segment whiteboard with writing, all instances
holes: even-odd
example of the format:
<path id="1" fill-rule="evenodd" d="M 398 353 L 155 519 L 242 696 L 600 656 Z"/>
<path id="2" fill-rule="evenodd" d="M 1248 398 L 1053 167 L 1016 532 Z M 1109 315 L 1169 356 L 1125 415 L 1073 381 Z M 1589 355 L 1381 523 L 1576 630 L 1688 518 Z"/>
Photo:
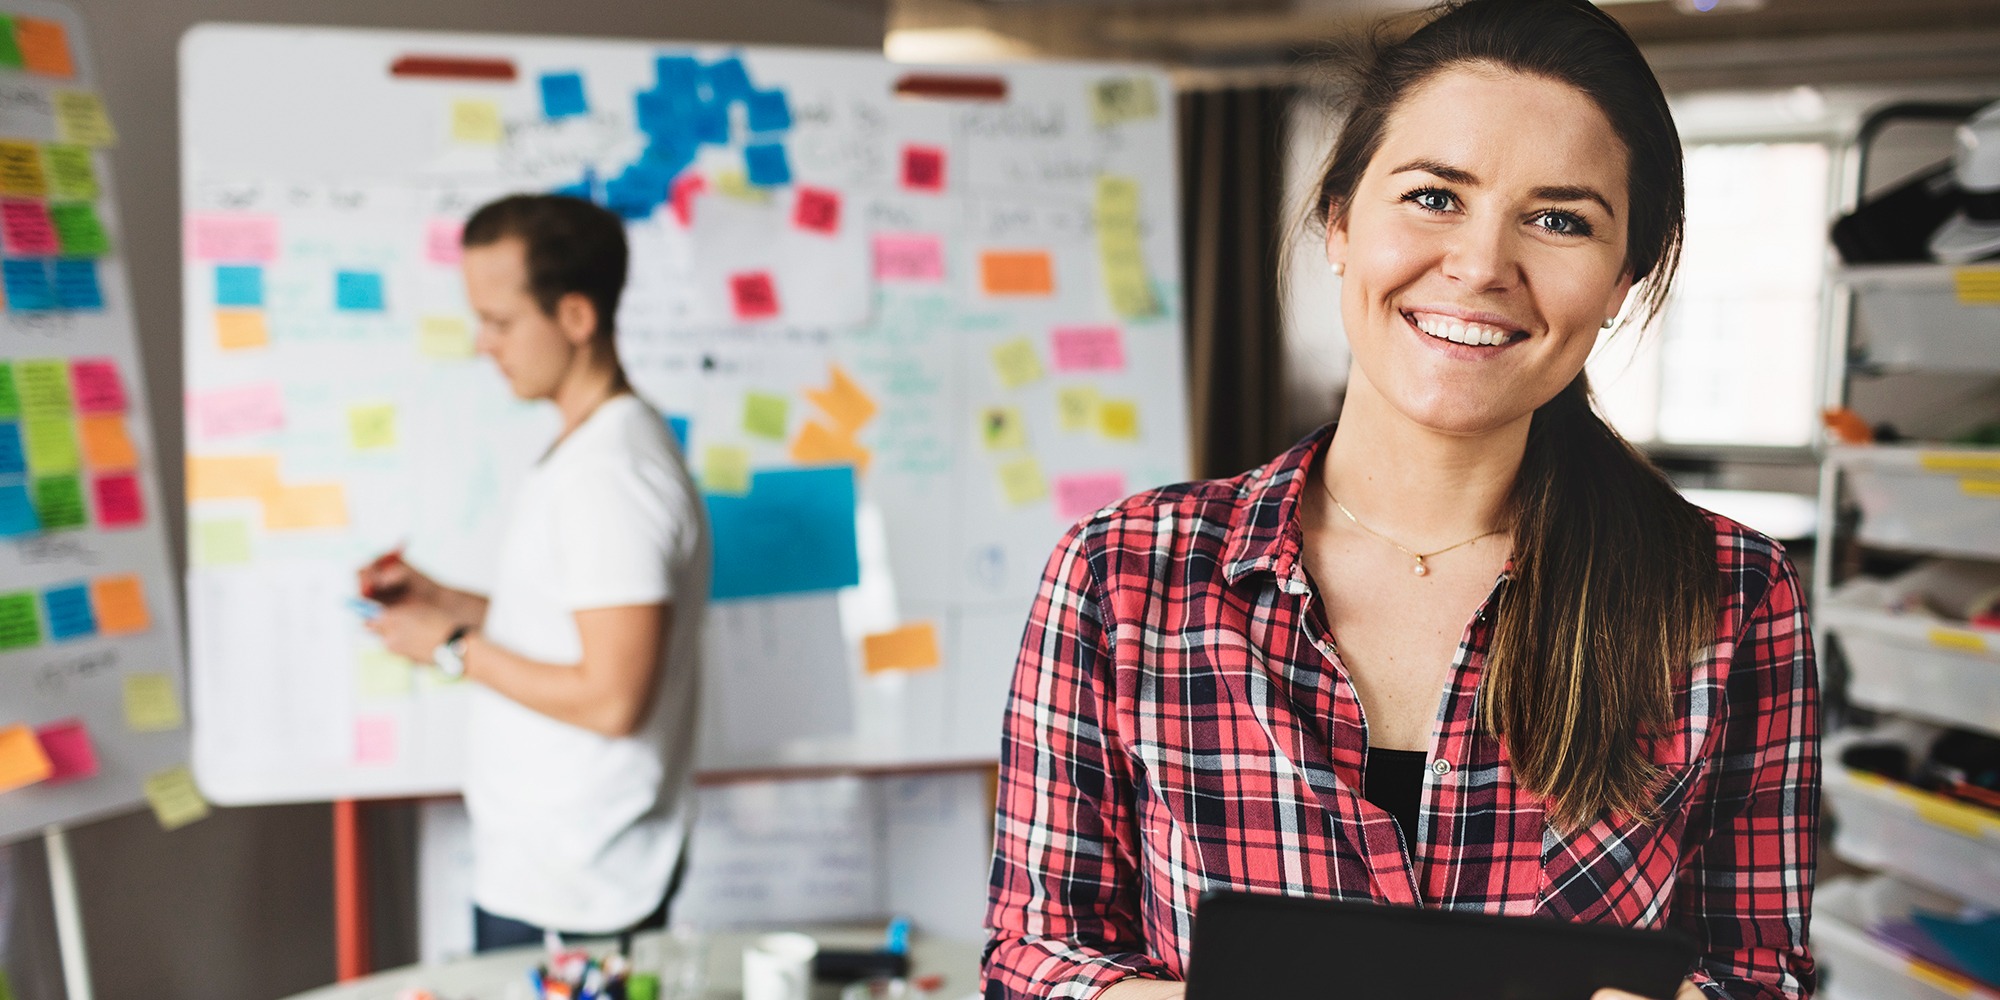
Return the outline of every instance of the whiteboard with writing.
<path id="1" fill-rule="evenodd" d="M 555 429 L 548 406 L 515 401 L 473 343 L 456 261 L 458 225 L 478 203 L 511 191 L 564 191 L 593 199 L 624 216 L 634 256 L 618 321 L 620 354 L 638 389 L 676 429 L 706 497 L 715 541 L 714 601 L 705 624 L 704 769 L 991 760 L 1024 618 L 1051 547 L 1073 521 L 1124 495 L 1187 475 L 1171 92 L 1162 74 L 1133 66 L 1062 64 L 966 69 L 902 67 L 873 54 L 655 43 L 203 25 L 182 42 L 186 373 L 192 563 L 188 581 L 197 774 L 208 793 L 229 802 L 442 792 L 458 784 L 462 691 L 381 651 L 343 602 L 361 560 L 400 543 L 411 562 L 459 586 L 484 588 L 511 489 Z"/>

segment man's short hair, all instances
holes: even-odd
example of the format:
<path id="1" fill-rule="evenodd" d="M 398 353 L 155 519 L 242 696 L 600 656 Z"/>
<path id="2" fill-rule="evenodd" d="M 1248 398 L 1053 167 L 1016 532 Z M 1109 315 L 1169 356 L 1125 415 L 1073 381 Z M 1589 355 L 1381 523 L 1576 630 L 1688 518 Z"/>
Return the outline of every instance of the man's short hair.
<path id="1" fill-rule="evenodd" d="M 559 301 L 571 292 L 585 295 L 597 312 L 597 336 L 610 338 L 627 274 L 628 250 L 623 223 L 615 214 L 586 200 L 562 195 L 524 194 L 504 197 L 478 208 L 465 224 L 460 242 L 467 248 L 488 246 L 515 237 L 524 243 L 529 291 L 544 314 L 554 318 Z"/>

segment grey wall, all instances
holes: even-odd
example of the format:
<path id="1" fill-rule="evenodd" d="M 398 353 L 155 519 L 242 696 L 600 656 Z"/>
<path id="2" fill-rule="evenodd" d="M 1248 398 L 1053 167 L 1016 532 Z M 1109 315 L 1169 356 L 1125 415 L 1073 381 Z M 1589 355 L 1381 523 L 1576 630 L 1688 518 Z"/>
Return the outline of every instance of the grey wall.
<path id="1" fill-rule="evenodd" d="M 299 0 L 72 0 L 85 16 L 104 96 L 121 140 L 111 157 L 120 195 L 123 251 L 131 278 L 166 512 L 178 552 L 182 539 L 182 468 L 177 43 L 185 29 L 203 20 L 801 45 L 880 49 L 885 20 L 883 0 L 350 0 L 310 3 Z M 323 805 L 228 810 L 175 834 L 162 834 L 148 815 L 134 815 L 81 827 L 71 837 L 99 998 L 266 1000 L 325 983 L 333 977 L 330 810 Z M 0 854 L 0 876 L 22 890 L 14 900 L 13 942 L 0 945 L 16 961 L 46 974 L 52 948 L 39 849 Z M 60 995 L 42 974 L 20 976 L 24 1000 L 49 1000 Z M 407 847 L 392 835 L 379 837 L 384 868 L 408 866 Z M 386 959 L 408 950 L 389 940 L 377 944 Z M 394 900 L 384 922 L 408 928 Z M 385 835 L 408 824 L 374 823 Z"/>

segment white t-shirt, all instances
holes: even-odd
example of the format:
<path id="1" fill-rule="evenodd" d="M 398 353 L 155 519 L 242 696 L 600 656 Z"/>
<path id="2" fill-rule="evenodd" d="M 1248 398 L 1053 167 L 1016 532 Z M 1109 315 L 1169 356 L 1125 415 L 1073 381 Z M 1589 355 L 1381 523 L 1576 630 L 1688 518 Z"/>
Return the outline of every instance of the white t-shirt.
<path id="1" fill-rule="evenodd" d="M 643 401 L 628 393 L 606 401 L 532 470 L 515 501 L 484 626 L 487 639 L 521 656 L 548 663 L 576 664 L 583 656 L 574 614 L 578 610 L 670 602 L 673 615 L 651 709 L 637 733 L 614 739 L 548 717 L 477 684 L 471 692 L 468 762 L 464 796 L 471 816 L 474 851 L 474 900 L 490 912 L 562 931 L 599 932 L 621 929 L 648 915 L 659 904 L 691 826 L 701 631 L 709 585 L 710 552 L 705 510 L 662 419 Z"/>

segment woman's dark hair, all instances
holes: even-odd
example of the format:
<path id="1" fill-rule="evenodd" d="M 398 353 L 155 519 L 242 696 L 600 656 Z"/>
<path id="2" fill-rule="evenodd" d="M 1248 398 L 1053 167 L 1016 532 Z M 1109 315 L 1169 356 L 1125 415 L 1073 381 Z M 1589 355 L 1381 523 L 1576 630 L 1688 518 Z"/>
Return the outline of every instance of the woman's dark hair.
<path id="1" fill-rule="evenodd" d="M 524 243 L 529 290 L 543 313 L 553 318 L 561 299 L 571 293 L 584 295 L 596 309 L 598 338 L 610 338 L 627 274 L 628 251 L 623 222 L 613 213 L 588 201 L 566 195 L 507 195 L 481 207 L 465 223 L 460 241 L 467 248 L 487 246 L 515 237 Z"/>
<path id="2" fill-rule="evenodd" d="M 1720 586 L 1713 526 L 1645 459 L 1595 413 L 1586 377 L 1582 374 L 1535 412 L 1510 504 L 1515 541 L 1513 577 L 1501 600 L 1482 681 L 1481 722 L 1502 739 L 1520 784 L 1547 799 L 1550 819 L 1566 829 L 1583 825 L 1603 811 L 1648 819 L 1661 776 L 1641 741 L 1664 734 L 1672 720 L 1673 680 L 1714 637 Z M 1322 225 L 1339 225 L 1395 111 L 1416 89 L 1454 67 L 1490 67 L 1567 84 L 1593 100 L 1628 151 L 1629 224 L 1625 260 L 1635 282 L 1642 324 L 1660 313 L 1677 267 L 1684 225 L 1683 152 L 1664 94 L 1632 39 L 1616 21 L 1585 0 L 1460 0 L 1435 8 L 1429 21 L 1400 41 L 1382 44 L 1361 65 L 1344 126 L 1322 174 L 1312 217 Z"/>

